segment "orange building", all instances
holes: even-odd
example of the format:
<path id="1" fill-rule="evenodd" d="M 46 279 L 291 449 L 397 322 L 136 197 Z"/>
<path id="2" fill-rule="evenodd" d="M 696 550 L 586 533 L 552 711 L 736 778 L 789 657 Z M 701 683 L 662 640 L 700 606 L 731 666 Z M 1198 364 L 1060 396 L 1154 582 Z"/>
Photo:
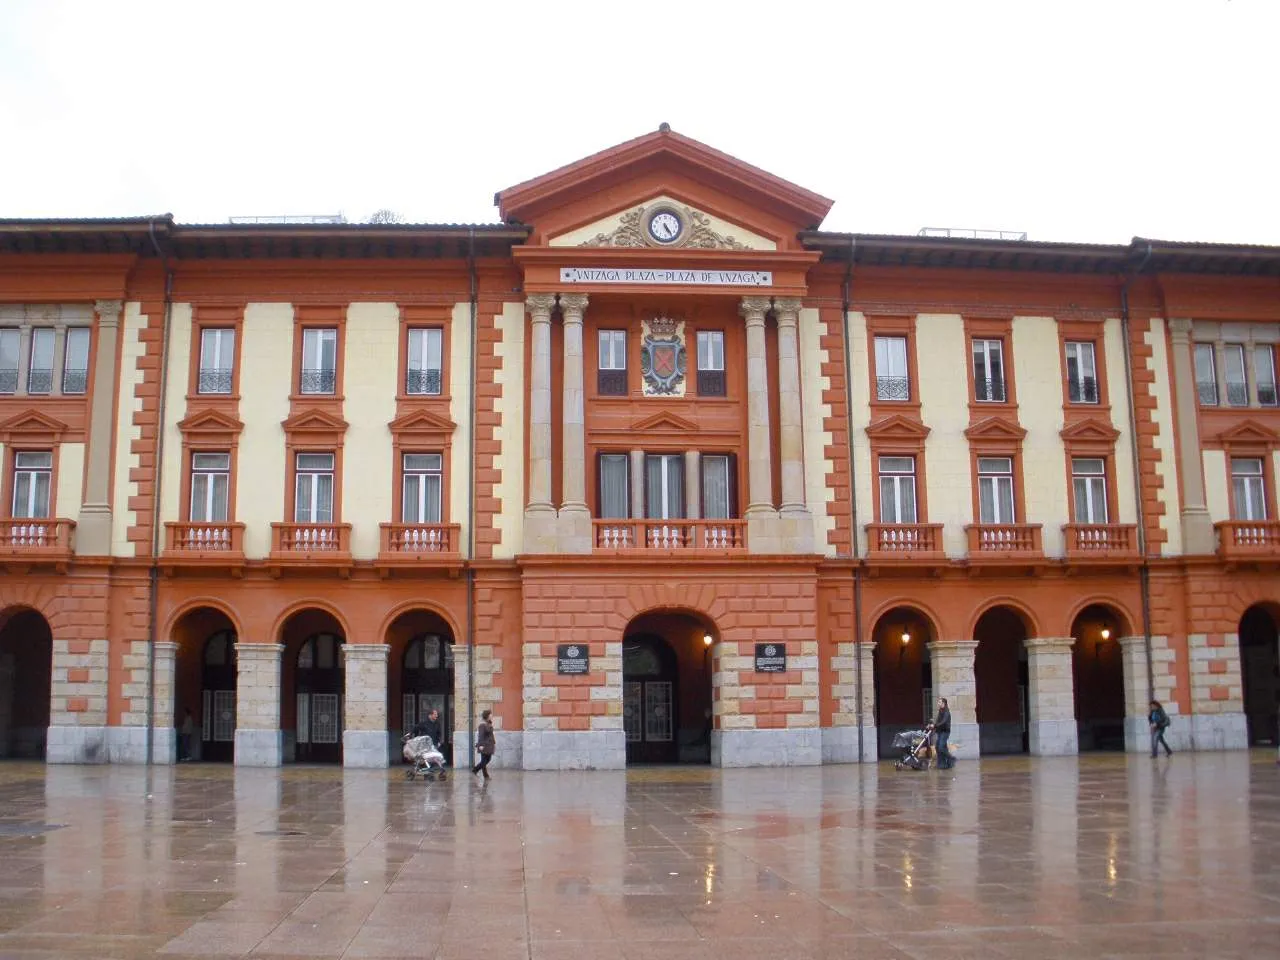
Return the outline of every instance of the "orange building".
<path id="1" fill-rule="evenodd" d="M 1174 748 L 1236 748 L 1277 739 L 1280 532 L 1275 487 L 1280 458 L 1275 356 L 1280 344 L 1280 249 L 1136 241 L 1126 246 L 824 233 L 829 200 L 664 128 L 496 194 L 501 225 L 180 225 L 171 219 L 0 221 L 0 509 L 0 751 L 62 762 L 172 762 L 182 755 L 258 766 L 308 760 L 381 767 L 398 758 L 400 732 L 438 707 L 458 765 L 468 761 L 478 712 L 493 709 L 501 767 L 617 768 L 632 762 L 707 762 L 727 766 L 852 762 L 889 754 L 893 733 L 922 724 L 936 695 L 950 698 L 956 753 L 1147 749 L 1145 711 L 1154 697 L 1171 712 Z"/>

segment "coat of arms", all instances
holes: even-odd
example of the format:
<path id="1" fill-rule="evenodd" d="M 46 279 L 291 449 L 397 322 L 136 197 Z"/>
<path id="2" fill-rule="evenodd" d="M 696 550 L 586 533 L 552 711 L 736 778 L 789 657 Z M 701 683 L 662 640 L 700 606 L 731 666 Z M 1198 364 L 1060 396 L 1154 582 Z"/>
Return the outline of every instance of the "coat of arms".
<path id="1" fill-rule="evenodd" d="M 643 392 L 645 396 L 684 396 L 687 365 L 687 352 L 684 341 L 684 323 L 663 316 L 644 321 L 641 357 L 641 370 L 643 378 Z"/>

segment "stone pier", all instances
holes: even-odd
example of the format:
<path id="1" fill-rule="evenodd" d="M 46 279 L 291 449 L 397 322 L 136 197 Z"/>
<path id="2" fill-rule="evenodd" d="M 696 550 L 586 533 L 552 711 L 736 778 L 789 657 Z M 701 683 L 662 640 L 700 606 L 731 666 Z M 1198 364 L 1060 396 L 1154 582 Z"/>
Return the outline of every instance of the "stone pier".
<path id="1" fill-rule="evenodd" d="M 928 648 L 930 654 L 934 698 L 947 698 L 952 718 L 952 729 L 950 740 L 953 755 L 962 759 L 974 759 L 980 755 L 979 728 L 976 718 L 976 683 L 974 671 L 974 657 L 977 646 L 977 641 L 949 641 L 929 643 Z"/>
<path id="2" fill-rule="evenodd" d="M 386 768 L 390 759 L 387 697 L 389 644 L 346 644 L 341 647 L 344 660 L 345 686 L 343 728 L 343 766 L 351 768 Z"/>
<path id="3" fill-rule="evenodd" d="M 282 765 L 284 740 L 280 726 L 281 686 L 281 659 L 284 647 L 280 644 L 246 643 L 241 641 L 236 648 L 238 670 L 235 738 L 234 742 L 235 764 L 241 766 L 275 767 Z"/>
<path id="4" fill-rule="evenodd" d="M 1075 755 L 1080 751 L 1074 701 L 1072 655 L 1073 638 L 1030 638 L 1025 641 L 1028 657 L 1029 689 L 1029 751 L 1032 755 L 1047 756 Z"/>

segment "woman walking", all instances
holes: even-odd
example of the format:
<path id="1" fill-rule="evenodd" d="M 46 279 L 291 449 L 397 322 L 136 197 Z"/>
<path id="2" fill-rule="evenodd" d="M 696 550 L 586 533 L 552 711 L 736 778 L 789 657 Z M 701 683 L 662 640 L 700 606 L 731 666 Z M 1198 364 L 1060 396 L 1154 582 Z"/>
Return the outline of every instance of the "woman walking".
<path id="1" fill-rule="evenodd" d="M 1150 709 L 1148 717 L 1151 734 L 1151 757 L 1156 758 L 1158 754 L 1158 744 L 1163 746 L 1167 756 L 1171 756 L 1172 752 L 1164 737 L 1164 732 L 1170 725 L 1170 719 L 1159 701 L 1152 700 L 1149 705 Z"/>
<path id="2" fill-rule="evenodd" d="M 496 741 L 491 720 L 491 710 L 484 710 L 481 715 L 481 720 L 478 726 L 476 748 L 479 755 L 479 760 L 472 770 L 473 774 L 483 774 L 485 781 L 490 778 L 487 767 L 492 758 L 496 745 Z"/>

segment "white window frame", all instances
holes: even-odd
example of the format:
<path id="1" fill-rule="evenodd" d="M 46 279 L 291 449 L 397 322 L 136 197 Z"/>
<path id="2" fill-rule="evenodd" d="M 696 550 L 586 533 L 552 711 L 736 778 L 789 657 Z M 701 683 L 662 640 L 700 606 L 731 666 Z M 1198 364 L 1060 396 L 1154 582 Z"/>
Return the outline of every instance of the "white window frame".
<path id="1" fill-rule="evenodd" d="M 1256 457 L 1232 457 L 1230 463 L 1233 498 L 1233 521 L 1264 521 L 1268 519 L 1264 460 Z"/>
<path id="2" fill-rule="evenodd" d="M 878 460 L 878 470 L 880 485 L 880 524 L 913 525 L 919 522 L 916 479 L 916 460 L 915 456 L 891 455 L 879 455 Z M 904 495 L 909 491 L 909 501 Z"/>
<path id="3" fill-rule="evenodd" d="M 623 520 L 631 517 L 631 492 L 630 459 L 629 454 L 610 452 L 598 454 L 598 478 L 600 501 L 598 509 L 599 519 Z M 616 470 L 620 467 L 623 479 L 622 488 L 623 503 L 620 508 L 606 510 L 606 471 L 611 468 Z"/>
<path id="4" fill-rule="evenodd" d="M 197 387 L 198 393 L 208 395 L 231 395 L 234 370 L 235 344 L 235 329 L 223 327 L 206 327 L 201 329 L 201 337 Z"/>
<path id="5" fill-rule="evenodd" d="M 1214 343 L 1198 342 L 1193 345 L 1193 367 L 1199 404 L 1205 406 L 1216 406 L 1220 401 L 1216 362 L 1216 351 Z"/>
<path id="6" fill-rule="evenodd" d="M 598 369 L 602 370 L 625 371 L 627 367 L 626 340 L 626 331 L 622 329 L 600 329 L 598 333 Z"/>
<path id="7" fill-rule="evenodd" d="M 1079 524 L 1103 525 L 1109 522 L 1107 498 L 1106 459 L 1093 457 L 1080 457 L 1071 459 L 1072 488 L 1075 522 Z"/>
<path id="8" fill-rule="evenodd" d="M 705 454 L 700 457 L 701 508 L 703 520 L 721 520 L 732 519 L 734 504 L 734 494 L 732 464 L 732 458 L 724 454 Z M 715 505 L 721 498 L 723 502 L 723 509 L 716 509 Z"/>
<path id="9" fill-rule="evenodd" d="M 1066 346 L 1066 366 L 1068 381 L 1068 398 L 1070 403 L 1083 404 L 1099 404 L 1101 400 L 1101 388 L 1097 373 L 1096 354 L 1096 345 L 1090 341 L 1067 341 Z M 1089 380 L 1093 382 L 1093 398 L 1089 400 L 1086 390 L 1086 384 Z"/>
<path id="10" fill-rule="evenodd" d="M 1280 402 L 1277 392 L 1277 375 L 1275 363 L 1275 347 L 1271 344 L 1255 344 L 1253 350 L 1254 381 L 1259 406 L 1277 406 Z"/>
<path id="11" fill-rule="evenodd" d="M 69 326 L 66 330 L 64 341 L 61 392 L 65 395 L 81 395 L 87 392 L 88 383 L 89 361 L 91 350 L 91 329 L 86 326 Z M 80 374 L 81 380 L 79 384 L 72 383 L 70 379 L 74 374 Z M 83 353 L 83 359 L 75 358 L 73 363 L 73 352 Z"/>
<path id="12" fill-rule="evenodd" d="M 443 454 L 436 452 L 422 453 L 406 453 L 402 455 L 402 522 L 409 524 L 443 524 Z"/>
<path id="13" fill-rule="evenodd" d="M 975 401 L 987 403 L 1003 403 L 1008 401 L 1008 374 L 1003 353 L 1003 340 L 999 338 L 974 338 L 972 342 L 971 355 L 971 364 L 973 368 Z M 998 382 L 1000 396 L 981 396 L 987 386 Z M 998 378 L 992 375 L 992 359 L 994 355 L 999 366 L 1000 374 Z M 978 363 L 980 357 L 984 376 L 978 377 Z M 980 392 L 979 381 L 982 381 L 984 390 Z"/>
<path id="14" fill-rule="evenodd" d="M 979 510 L 979 523 L 991 525 L 1008 525 L 1017 523 L 1017 509 L 1013 470 L 1014 466 L 1013 457 L 978 457 Z M 987 501 L 991 504 L 992 510 L 990 515 L 984 515 L 984 505 Z M 990 497 L 983 497 L 984 488 L 990 491 Z M 1007 507 L 1009 516 L 1003 516 L 1005 510 L 1002 503 Z M 1008 466 L 996 466 L 1000 464 Z"/>
<path id="15" fill-rule="evenodd" d="M 697 335 L 697 369 L 701 371 L 716 372 L 724 372 L 725 368 L 724 344 L 724 330 L 698 330 Z"/>
<path id="16" fill-rule="evenodd" d="M 1248 368 L 1245 345 L 1237 343 L 1225 343 L 1223 347 L 1223 361 L 1226 405 L 1233 407 L 1249 407 Z"/>
<path id="17" fill-rule="evenodd" d="M 334 395 L 337 391 L 337 329 L 332 327 L 304 327 L 302 332 L 303 336 L 303 345 L 300 375 L 299 393 L 311 395 Z M 324 390 L 324 384 L 308 385 L 307 380 L 308 373 L 331 374 L 332 386 Z"/>
<path id="18" fill-rule="evenodd" d="M 229 500 L 230 454 L 219 452 L 197 452 L 192 454 L 191 473 L 190 521 L 194 523 L 222 523 L 229 521 Z"/>
<path id="19" fill-rule="evenodd" d="M 28 364 L 27 394 L 32 395 L 48 395 L 52 393 L 56 350 L 56 331 L 51 327 L 35 327 L 31 329 L 30 349 Z M 48 376 L 48 385 L 40 389 L 33 388 L 33 375 L 38 372 Z M 37 367 L 37 354 L 45 351 L 48 357 L 47 362 L 43 361 Z"/>
<path id="20" fill-rule="evenodd" d="M 441 395 L 443 391 L 443 327 L 411 327 L 408 331 L 407 343 L 406 384 L 406 395 Z M 429 377 L 431 373 L 436 373 L 434 389 Z M 418 374 L 418 383 L 414 379 L 414 374 Z"/>
<path id="21" fill-rule="evenodd" d="M 302 524 L 329 524 L 334 522 L 336 457 L 332 452 L 300 452 L 295 455 L 295 487 L 294 522 Z M 325 477 L 328 477 L 327 510 L 320 509 L 321 492 Z M 328 457 L 328 467 L 323 469 L 320 460 L 305 461 L 305 458 L 315 458 Z M 308 507 L 304 516 L 303 508 L 305 488 Z"/>
<path id="22" fill-rule="evenodd" d="M 6 327 L 0 329 L 0 394 L 11 395 L 18 392 L 22 359 L 21 354 L 21 332 L 18 328 Z M 4 357 L 7 352 L 11 357 L 11 361 L 6 363 Z"/>
<path id="23" fill-rule="evenodd" d="M 909 402 L 911 398 L 911 388 L 908 357 L 908 337 L 888 334 L 874 336 L 876 391 L 877 400 L 889 402 Z M 906 383 L 905 395 L 895 396 L 894 386 L 891 381 L 900 380 Z"/>
<path id="24" fill-rule="evenodd" d="M 674 520 L 685 519 L 686 505 L 684 501 L 684 457 L 680 454 L 645 454 L 645 503 L 646 519 L 657 520 Z M 661 481 L 656 492 L 649 485 L 650 464 L 656 461 L 660 462 Z M 660 500 L 660 515 L 652 515 L 650 508 L 655 492 Z"/>
<path id="25" fill-rule="evenodd" d="M 15 519 L 47 519 L 51 517 L 53 504 L 52 473 L 53 459 L 52 451 L 15 451 L 13 463 L 13 491 L 11 517 Z"/>

